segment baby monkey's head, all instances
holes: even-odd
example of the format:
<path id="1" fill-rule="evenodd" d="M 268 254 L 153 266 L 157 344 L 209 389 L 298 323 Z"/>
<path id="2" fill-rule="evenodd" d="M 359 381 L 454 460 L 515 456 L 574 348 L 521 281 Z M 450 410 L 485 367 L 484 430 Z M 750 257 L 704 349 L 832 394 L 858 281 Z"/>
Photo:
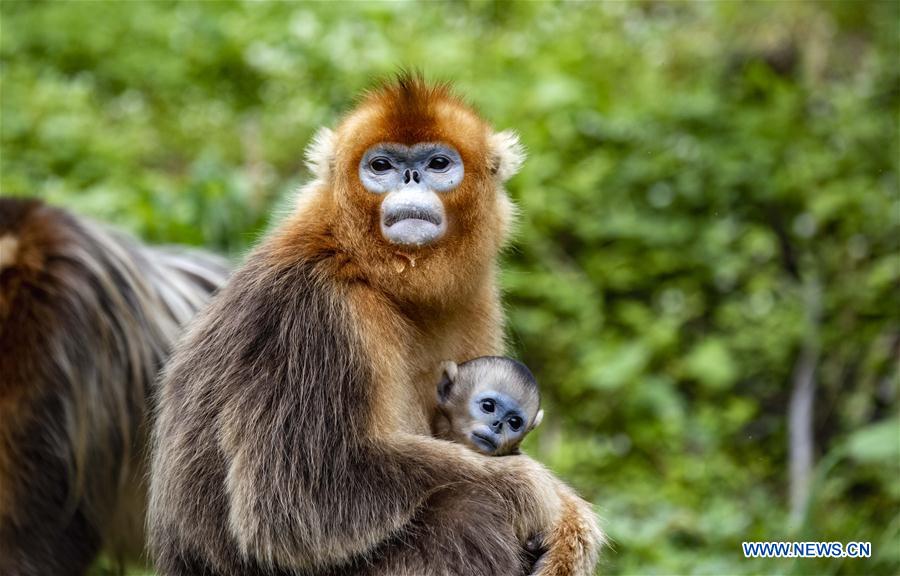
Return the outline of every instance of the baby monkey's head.
<path id="1" fill-rule="evenodd" d="M 465 444 L 484 454 L 498 456 L 516 453 L 520 443 L 527 433 L 539 424 L 543 416 L 540 406 L 540 396 L 537 383 L 529 369 L 521 363 L 510 358 L 493 356 L 477 357 L 458 365 L 452 362 L 446 362 L 442 365 L 443 375 L 438 388 L 438 406 L 446 421 L 442 435 L 449 439 Z"/>

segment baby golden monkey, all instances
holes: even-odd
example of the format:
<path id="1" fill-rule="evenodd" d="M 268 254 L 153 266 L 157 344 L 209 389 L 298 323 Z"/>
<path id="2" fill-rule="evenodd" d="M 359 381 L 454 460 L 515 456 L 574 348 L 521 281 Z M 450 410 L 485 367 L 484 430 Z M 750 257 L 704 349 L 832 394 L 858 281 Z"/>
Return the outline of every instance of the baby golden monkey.
<path id="1" fill-rule="evenodd" d="M 461 443 L 485 455 L 498 456 L 517 454 L 520 443 L 529 432 L 539 425 L 543 417 L 543 411 L 540 406 L 540 395 L 536 379 L 525 365 L 511 358 L 495 356 L 486 356 L 473 359 L 460 364 L 448 361 L 442 365 L 442 379 L 438 386 L 438 407 L 433 428 L 437 437 Z"/>

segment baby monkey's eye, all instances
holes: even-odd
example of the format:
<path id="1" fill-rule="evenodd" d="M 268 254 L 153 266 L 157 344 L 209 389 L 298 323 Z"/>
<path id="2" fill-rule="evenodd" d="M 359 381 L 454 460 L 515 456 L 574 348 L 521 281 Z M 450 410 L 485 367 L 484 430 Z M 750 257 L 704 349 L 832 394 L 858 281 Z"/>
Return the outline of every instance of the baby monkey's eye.
<path id="1" fill-rule="evenodd" d="M 495 410 L 495 404 L 493 400 L 489 399 L 481 400 L 481 407 L 484 412 L 489 413 L 493 413 Z"/>
<path id="2" fill-rule="evenodd" d="M 523 424 L 523 420 L 518 417 L 513 417 L 508 420 L 509 427 L 515 431 L 519 430 Z"/>
<path id="3" fill-rule="evenodd" d="M 440 171 L 444 170 L 450 165 L 450 161 L 447 157 L 443 156 L 435 156 L 430 160 L 427 167 L 433 170 Z"/>
<path id="4" fill-rule="evenodd" d="M 370 166 L 374 171 L 379 172 L 384 172 L 392 168 L 392 165 L 388 159 L 383 157 L 377 157 L 370 162 Z"/>

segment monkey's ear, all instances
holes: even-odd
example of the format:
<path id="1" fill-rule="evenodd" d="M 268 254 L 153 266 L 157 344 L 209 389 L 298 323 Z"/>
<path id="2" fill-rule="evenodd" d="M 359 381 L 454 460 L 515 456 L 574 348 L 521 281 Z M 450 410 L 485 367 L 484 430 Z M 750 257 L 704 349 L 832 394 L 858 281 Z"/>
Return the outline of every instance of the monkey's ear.
<path id="1" fill-rule="evenodd" d="M 441 364 L 441 379 L 438 385 L 438 400 L 440 404 L 446 404 L 448 400 L 458 373 L 457 365 L 452 361 L 446 361 Z"/>
<path id="2" fill-rule="evenodd" d="M 328 180 L 331 172 L 331 166 L 333 166 L 335 137 L 334 132 L 328 128 L 321 128 L 315 135 L 305 151 L 306 164 L 317 180 Z"/>
<path id="3" fill-rule="evenodd" d="M 489 139 L 489 143 L 491 158 L 491 170 L 501 182 L 505 182 L 519 171 L 526 157 L 525 149 L 514 131 L 508 130 L 492 134 Z"/>
<path id="4" fill-rule="evenodd" d="M 456 380 L 458 372 L 458 368 L 457 364 L 453 361 L 447 361 L 441 362 L 440 368 L 442 373 L 448 377 L 451 382 Z"/>
<path id="5" fill-rule="evenodd" d="M 533 424 L 531 425 L 531 429 L 535 428 L 541 423 L 543 419 L 544 413 L 543 409 L 540 409 L 536 415 Z"/>

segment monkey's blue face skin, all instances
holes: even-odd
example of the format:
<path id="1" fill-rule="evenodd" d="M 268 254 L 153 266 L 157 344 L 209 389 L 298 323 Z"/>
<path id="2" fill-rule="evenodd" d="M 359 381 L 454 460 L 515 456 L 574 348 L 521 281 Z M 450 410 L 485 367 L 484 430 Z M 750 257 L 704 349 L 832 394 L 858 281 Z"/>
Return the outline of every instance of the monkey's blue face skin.
<path id="1" fill-rule="evenodd" d="M 447 229 L 446 213 L 439 194 L 451 191 L 458 187 L 464 177 L 464 167 L 461 156 L 453 147 L 443 143 L 419 143 L 411 146 L 395 143 L 380 143 L 370 148 L 364 153 L 359 166 L 360 181 L 369 192 L 386 195 L 381 204 L 381 233 L 391 243 L 407 247 L 422 247 L 435 243 L 443 237 Z"/>
<path id="2" fill-rule="evenodd" d="M 517 445 L 528 430 L 529 418 L 519 403 L 507 394 L 493 390 L 487 390 L 473 397 L 470 402 L 469 411 L 474 423 L 470 436 L 471 441 L 482 452 L 489 455 L 504 452 L 505 448 Z"/>

